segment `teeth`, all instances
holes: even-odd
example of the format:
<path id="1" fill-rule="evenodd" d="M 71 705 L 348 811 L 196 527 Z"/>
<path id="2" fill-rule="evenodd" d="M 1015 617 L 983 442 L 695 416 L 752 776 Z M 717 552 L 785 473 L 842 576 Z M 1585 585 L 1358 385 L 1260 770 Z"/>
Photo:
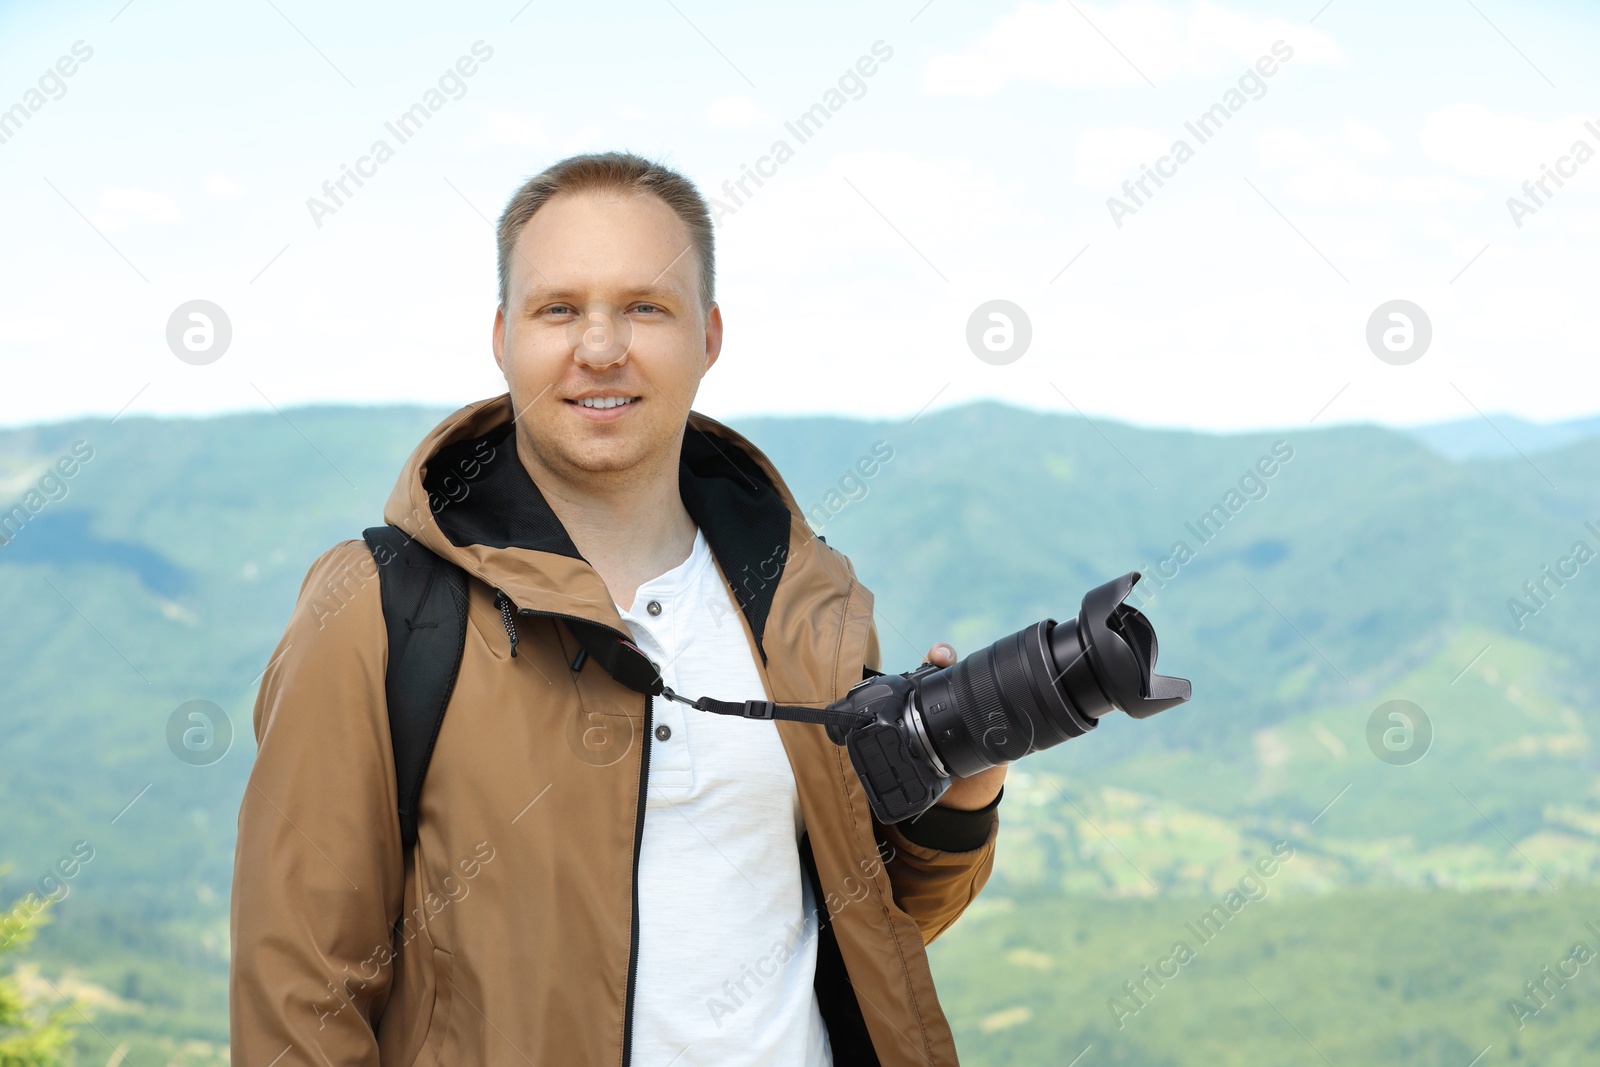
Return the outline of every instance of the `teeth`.
<path id="1" fill-rule="evenodd" d="M 583 398 L 577 402 L 582 406 L 600 409 L 608 409 L 624 405 L 632 402 L 632 398 L 614 397 L 604 398 Z"/>

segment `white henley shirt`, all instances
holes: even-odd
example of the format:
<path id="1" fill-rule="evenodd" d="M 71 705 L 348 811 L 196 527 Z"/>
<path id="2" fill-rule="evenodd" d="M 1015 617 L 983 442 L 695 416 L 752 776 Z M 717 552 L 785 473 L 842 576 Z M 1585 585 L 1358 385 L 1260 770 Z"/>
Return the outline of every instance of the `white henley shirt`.
<path id="1" fill-rule="evenodd" d="M 632 1033 L 633 1063 L 640 1067 L 726 1067 L 761 1064 L 832 1067 L 831 1049 L 813 986 L 817 944 L 813 894 L 800 865 L 798 842 L 805 828 L 793 773 L 774 722 L 715 715 L 657 697 L 653 702 L 646 808 L 639 863 L 639 940 Z M 697 529 L 692 553 L 682 564 L 640 586 L 630 609 L 617 608 L 639 648 L 658 665 L 667 686 L 692 699 L 705 695 L 725 700 L 767 699 L 739 612 L 717 569 L 703 532 Z"/>

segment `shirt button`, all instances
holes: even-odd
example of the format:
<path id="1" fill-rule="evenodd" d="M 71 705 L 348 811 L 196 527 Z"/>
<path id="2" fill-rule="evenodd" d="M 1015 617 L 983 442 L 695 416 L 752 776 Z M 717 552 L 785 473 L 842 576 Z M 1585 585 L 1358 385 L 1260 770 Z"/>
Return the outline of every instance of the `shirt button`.
<path id="1" fill-rule="evenodd" d="M 662 606 L 659 601 L 652 600 L 647 603 L 647 611 L 652 616 L 659 616 L 662 611 Z"/>
<path id="2" fill-rule="evenodd" d="M 671 735 L 671 729 L 667 724 L 662 724 L 657 726 L 655 733 L 656 738 L 661 741 L 665 741 L 669 739 Z"/>

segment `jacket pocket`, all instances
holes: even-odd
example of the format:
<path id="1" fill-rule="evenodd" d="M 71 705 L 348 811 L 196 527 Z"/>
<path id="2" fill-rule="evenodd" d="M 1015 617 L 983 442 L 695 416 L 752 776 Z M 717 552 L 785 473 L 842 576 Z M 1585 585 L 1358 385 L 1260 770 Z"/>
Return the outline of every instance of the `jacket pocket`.
<path id="1" fill-rule="evenodd" d="M 433 997 L 423 1044 L 413 1062 L 413 1067 L 434 1067 L 444 1062 L 442 1056 L 447 1042 L 454 988 L 452 983 L 453 955 L 443 949 L 432 948 L 433 984 Z"/>

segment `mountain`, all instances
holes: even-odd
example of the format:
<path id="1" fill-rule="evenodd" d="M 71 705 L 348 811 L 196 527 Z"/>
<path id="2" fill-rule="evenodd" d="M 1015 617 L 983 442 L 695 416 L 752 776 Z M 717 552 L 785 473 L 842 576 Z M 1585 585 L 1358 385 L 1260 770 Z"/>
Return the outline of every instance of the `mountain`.
<path id="1" fill-rule="evenodd" d="M 1318 898 L 1348 919 L 1391 899 L 1397 914 L 1468 917 L 1480 893 L 1526 903 L 1529 914 L 1582 908 L 1600 877 L 1600 777 L 1595 773 L 1600 665 L 1593 625 L 1600 589 L 1600 437 L 1553 434 L 1548 448 L 1462 458 L 1468 437 L 1349 426 L 1228 435 L 1151 429 L 982 402 L 924 414 L 908 423 L 813 417 L 728 420 L 767 452 L 823 537 L 847 554 L 876 599 L 885 670 L 911 670 L 934 640 L 950 640 L 964 656 L 1039 619 L 1075 616 L 1086 591 L 1131 570 L 1144 574 L 1131 599 L 1157 627 L 1161 671 L 1193 680 L 1193 701 L 1142 722 L 1113 714 L 1089 735 L 1028 758 L 1010 771 L 996 872 L 973 914 L 935 947 L 941 968 L 982 957 L 979 938 L 1015 906 L 1049 916 L 1076 900 L 1108 931 L 1211 901 L 1280 840 L 1297 851 L 1275 893 L 1312 915 Z M 97 991 L 108 1034 L 126 1034 L 152 1057 L 214 1062 L 226 1037 L 227 906 L 236 812 L 254 749 L 251 714 L 255 688 L 313 558 L 377 521 L 402 460 L 445 410 L 337 406 L 199 419 L 81 420 L 0 431 L 0 510 L 0 572 L 0 729 L 5 739 L 0 900 L 23 894 L 80 841 L 93 848 L 37 946 L 47 969 Z M 1037 1026 L 1062 1050 L 1081 1033 L 1034 1001 L 996 1002 L 1002 987 L 969 976 L 951 981 L 962 1048 L 1016 1041 L 1016 1062 L 1037 1062 Z M 214 763 L 178 758 L 191 700 L 220 707 Z M 1189 1062 L 1177 1044 L 1116 1045 L 1135 1062 Z M 1340 1011 L 1383 1014 L 1384 992 L 1365 976 Z M 1515 935 L 1485 932 L 1508 975 L 1520 967 Z M 1425 755 L 1390 754 L 1382 737 L 1398 726 Z M 1101 1044 L 1128 1040 L 1093 999 Z M 1034 950 L 1064 961 L 1073 945 L 1049 933 Z M 1190 1010 L 1229 1000 L 1197 979 Z M 1050 978 L 1031 956 L 1004 973 Z M 1399 699 L 1422 711 L 1403 722 L 1387 717 Z M 1527 976 L 1566 949 L 1531 952 Z"/>
<path id="2" fill-rule="evenodd" d="M 1515 456 L 1519 453 L 1530 455 L 1559 450 L 1579 441 L 1600 435 L 1600 415 L 1552 423 L 1535 423 L 1511 415 L 1497 414 L 1486 418 L 1480 416 L 1407 428 L 1407 432 L 1443 456 L 1453 459 Z"/>

